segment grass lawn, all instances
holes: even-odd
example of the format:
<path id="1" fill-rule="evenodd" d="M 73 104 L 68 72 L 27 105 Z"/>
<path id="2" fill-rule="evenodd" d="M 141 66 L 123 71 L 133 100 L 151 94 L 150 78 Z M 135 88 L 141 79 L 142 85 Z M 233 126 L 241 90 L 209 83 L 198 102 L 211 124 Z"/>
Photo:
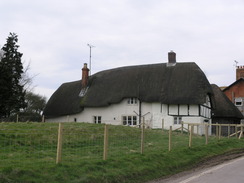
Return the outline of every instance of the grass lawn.
<path id="1" fill-rule="evenodd" d="M 62 162 L 57 165 L 55 164 L 56 156 L 58 123 L 0 123 L 0 182 L 21 182 L 25 183 L 32 182 L 51 182 L 55 183 L 63 182 L 67 183 L 94 182 L 143 182 L 179 172 L 189 168 L 194 164 L 199 162 L 207 158 L 233 150 L 244 148 L 244 143 L 243 139 L 231 138 L 222 138 L 219 140 L 215 137 L 210 137 L 208 145 L 205 145 L 205 136 L 193 136 L 192 148 L 188 148 L 188 134 L 182 134 L 174 132 L 172 138 L 172 151 L 168 152 L 168 135 L 167 131 L 145 129 L 144 154 L 140 154 L 140 129 L 122 126 L 115 126 L 109 125 L 109 140 L 108 159 L 102 161 L 103 153 L 103 141 L 104 125 L 98 125 L 82 123 L 74 123 L 64 124 L 63 137 Z"/>

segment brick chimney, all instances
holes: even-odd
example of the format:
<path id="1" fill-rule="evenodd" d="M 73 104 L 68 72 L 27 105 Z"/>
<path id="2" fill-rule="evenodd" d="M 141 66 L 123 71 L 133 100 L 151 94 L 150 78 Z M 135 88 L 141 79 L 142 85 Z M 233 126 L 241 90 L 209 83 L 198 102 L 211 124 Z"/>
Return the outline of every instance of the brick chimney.
<path id="1" fill-rule="evenodd" d="M 89 75 L 89 69 L 87 67 L 87 63 L 84 63 L 84 67 L 82 69 L 82 88 L 83 88 L 87 87 Z"/>
<path id="2" fill-rule="evenodd" d="M 176 53 L 172 51 L 168 52 L 168 60 L 167 67 L 175 66 L 176 64 Z"/>
<path id="3" fill-rule="evenodd" d="M 237 66 L 236 69 L 236 80 L 240 80 L 238 79 L 243 78 L 244 80 L 244 66 Z"/>
<path id="4" fill-rule="evenodd" d="M 172 63 L 172 64 L 176 63 L 176 53 L 172 51 L 171 50 L 168 54 L 168 63 Z"/>

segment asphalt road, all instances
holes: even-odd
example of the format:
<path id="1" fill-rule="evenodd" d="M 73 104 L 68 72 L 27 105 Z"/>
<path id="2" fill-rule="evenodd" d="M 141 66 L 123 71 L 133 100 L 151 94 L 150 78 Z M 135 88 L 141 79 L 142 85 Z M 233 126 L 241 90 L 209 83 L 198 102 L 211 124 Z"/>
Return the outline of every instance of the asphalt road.
<path id="1" fill-rule="evenodd" d="M 159 183 L 244 183 L 244 157 L 242 157 L 224 163 L 207 169 L 197 171 L 181 177 L 174 177 L 167 180 L 163 180 L 156 182 Z"/>

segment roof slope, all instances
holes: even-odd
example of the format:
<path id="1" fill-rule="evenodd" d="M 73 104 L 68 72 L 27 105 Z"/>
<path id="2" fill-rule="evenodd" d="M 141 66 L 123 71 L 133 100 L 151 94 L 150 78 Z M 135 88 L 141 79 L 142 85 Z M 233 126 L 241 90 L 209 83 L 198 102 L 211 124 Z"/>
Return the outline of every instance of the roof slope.
<path id="1" fill-rule="evenodd" d="M 174 66 L 167 67 L 167 64 L 163 64 L 156 64 L 135 66 L 123 67 L 100 72 L 92 76 L 89 83 L 90 87 L 82 103 L 82 106 L 91 106 L 89 107 L 105 106 L 114 103 L 118 103 L 124 98 L 133 97 L 137 97 L 143 102 L 160 102 L 168 104 L 201 104 L 205 102 L 206 93 L 212 93 L 210 85 L 204 74 L 195 63 L 178 63 Z"/>
<path id="2" fill-rule="evenodd" d="M 118 103 L 125 98 L 136 97 L 143 102 L 159 102 L 167 104 L 202 104 L 205 102 L 207 94 L 212 94 L 212 89 L 205 75 L 197 65 L 193 62 L 185 62 L 183 63 L 178 63 L 174 66 L 169 66 L 165 63 L 124 67 L 103 71 L 92 75 L 89 79 L 87 92 L 84 97 L 80 98 L 78 97 L 79 91 L 81 88 L 81 81 L 72 82 L 63 84 L 53 95 L 50 99 L 44 111 L 45 116 L 53 114 L 64 115 L 76 113 L 82 110 L 80 107 L 96 107 L 107 106 L 114 103 Z"/>
<path id="3" fill-rule="evenodd" d="M 240 119 L 244 118 L 242 114 L 238 109 L 228 98 L 221 90 L 217 85 L 213 84 L 211 85 L 214 93 L 215 105 L 216 105 L 214 110 L 213 111 L 213 117 L 221 117 L 236 118 Z"/>
<path id="4" fill-rule="evenodd" d="M 75 81 L 73 82 L 65 83 L 60 86 L 53 94 L 47 103 L 43 113 L 46 117 L 55 117 L 65 115 L 73 114 L 78 113 L 82 111 L 82 109 L 80 105 L 81 97 L 79 97 L 79 94 L 81 90 L 81 81 Z"/>
<path id="5" fill-rule="evenodd" d="M 227 87 L 223 89 L 224 92 L 230 89 L 230 88 L 238 83 L 244 83 L 244 78 L 241 78 L 237 80 Z"/>

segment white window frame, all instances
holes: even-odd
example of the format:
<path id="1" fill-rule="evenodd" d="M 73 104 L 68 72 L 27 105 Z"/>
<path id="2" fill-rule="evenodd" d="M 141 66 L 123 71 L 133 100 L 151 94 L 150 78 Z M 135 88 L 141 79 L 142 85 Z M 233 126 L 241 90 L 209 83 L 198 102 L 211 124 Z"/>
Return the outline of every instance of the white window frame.
<path id="1" fill-rule="evenodd" d="M 138 104 L 138 100 L 139 99 L 135 98 L 131 97 L 133 98 L 128 98 L 127 103 L 127 104 L 132 105 L 137 105 Z"/>
<path id="2" fill-rule="evenodd" d="M 97 124 L 101 124 L 102 122 L 102 116 L 93 116 L 93 123 Z"/>
<path id="3" fill-rule="evenodd" d="M 126 126 L 136 126 L 137 124 L 137 116 L 133 115 L 127 115 L 129 116 L 124 115 L 123 117 L 122 115 L 122 124 Z"/>
<path id="4" fill-rule="evenodd" d="M 174 119 L 173 124 L 176 125 L 182 124 L 182 117 L 180 116 L 174 116 Z"/>

